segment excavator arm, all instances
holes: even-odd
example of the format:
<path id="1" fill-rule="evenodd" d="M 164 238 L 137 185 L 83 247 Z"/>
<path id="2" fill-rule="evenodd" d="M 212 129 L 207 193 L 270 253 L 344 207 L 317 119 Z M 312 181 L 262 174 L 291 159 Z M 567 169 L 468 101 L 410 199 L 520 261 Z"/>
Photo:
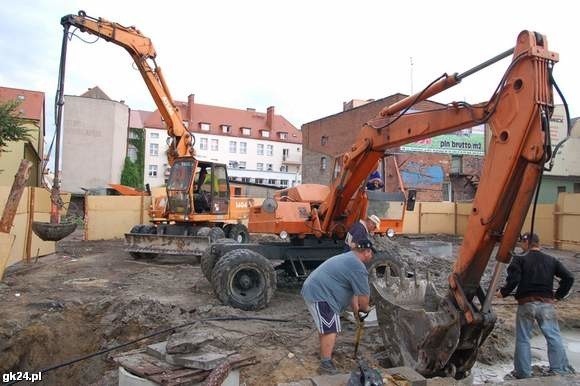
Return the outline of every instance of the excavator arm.
<path id="1" fill-rule="evenodd" d="M 134 27 L 126 27 L 117 23 L 108 21 L 102 18 L 94 18 L 86 15 L 85 11 L 81 11 L 76 15 L 69 15 L 62 17 L 61 22 L 67 35 L 70 26 L 75 27 L 84 32 L 97 36 L 124 48 L 130 54 L 143 78 L 166 125 L 168 134 L 172 139 L 168 153 L 168 161 L 171 166 L 177 157 L 193 157 L 195 153 L 193 148 L 194 138 L 184 125 L 181 117 L 168 89 L 160 67 L 155 63 L 156 52 L 151 40 Z"/>
<path id="2" fill-rule="evenodd" d="M 394 294 L 386 287 L 377 289 L 382 299 L 377 305 L 386 348 L 392 352 L 393 365 L 411 365 L 426 375 L 449 373 L 463 375 L 472 368 L 479 347 L 494 326 L 495 318 L 490 306 L 499 269 L 494 273 L 493 285 L 484 292 L 479 284 L 494 249 L 498 245 L 496 259 L 502 263 L 507 263 L 523 224 L 544 167 L 550 156 L 549 119 L 553 110 L 553 96 L 551 80 L 552 65 L 558 60 L 558 55 L 548 50 L 546 38 L 538 33 L 523 31 L 518 37 L 515 48 L 463 74 L 445 75 L 422 91 L 382 110 L 378 116 L 365 124 L 354 146 L 343 157 L 343 170 L 330 189 L 330 193 L 319 209 L 323 230 L 333 229 L 347 217 L 354 208 L 351 199 L 387 150 L 419 140 L 485 123 L 490 127 L 490 138 L 481 178 L 468 221 L 463 243 L 449 279 L 449 295 L 437 299 L 437 308 L 433 310 L 433 287 L 422 292 L 412 284 Z M 472 105 L 464 102 L 452 103 L 439 110 L 408 112 L 413 105 L 457 84 L 467 75 L 513 53 L 512 61 L 495 92 L 488 102 Z M 410 302 L 411 293 L 415 293 L 415 303 Z M 427 308 L 418 312 L 418 306 Z"/>

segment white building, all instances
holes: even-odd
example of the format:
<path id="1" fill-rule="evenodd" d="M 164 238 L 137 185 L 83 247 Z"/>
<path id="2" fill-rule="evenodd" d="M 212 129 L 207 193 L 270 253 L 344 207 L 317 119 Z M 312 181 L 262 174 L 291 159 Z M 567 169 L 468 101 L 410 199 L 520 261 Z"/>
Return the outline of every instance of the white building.
<path id="1" fill-rule="evenodd" d="M 240 110 L 194 103 L 194 95 L 189 95 L 187 103 L 177 102 L 185 124 L 195 137 L 195 148 L 199 157 L 228 165 L 228 173 L 231 180 L 281 187 L 291 186 L 301 182 L 302 137 L 301 132 L 283 117 L 274 113 L 274 107 L 269 107 L 266 113 L 257 112 L 253 109 Z M 145 183 L 149 183 L 151 187 L 163 186 L 169 174 L 169 167 L 166 154 L 168 138 L 164 124 L 158 111 L 151 113 L 140 111 L 132 111 L 131 128 L 138 128 L 141 123 L 145 131 L 145 156 L 144 161 Z"/>

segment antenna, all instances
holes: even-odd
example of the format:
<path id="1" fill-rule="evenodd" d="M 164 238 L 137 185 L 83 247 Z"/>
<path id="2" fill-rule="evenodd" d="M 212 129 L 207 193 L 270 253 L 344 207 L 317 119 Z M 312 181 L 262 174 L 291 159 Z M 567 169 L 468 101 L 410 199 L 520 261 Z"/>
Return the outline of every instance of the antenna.
<path id="1" fill-rule="evenodd" d="M 410 95 L 413 95 L 413 61 L 413 57 L 408 58 L 410 59 Z"/>

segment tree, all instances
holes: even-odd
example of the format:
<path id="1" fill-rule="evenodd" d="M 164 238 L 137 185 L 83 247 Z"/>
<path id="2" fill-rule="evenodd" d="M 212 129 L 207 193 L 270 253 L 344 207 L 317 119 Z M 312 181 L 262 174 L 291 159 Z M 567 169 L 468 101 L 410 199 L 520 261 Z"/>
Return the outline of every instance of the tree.
<path id="1" fill-rule="evenodd" d="M 124 167 L 122 171 L 121 180 L 121 184 L 124 185 L 136 188 L 139 188 L 142 184 L 139 171 L 138 166 L 127 157 L 125 159 Z"/>
<path id="2" fill-rule="evenodd" d="M 17 100 L 13 100 L 4 103 L 0 103 L 0 152 L 5 151 L 5 147 L 7 147 L 9 142 L 26 140 L 30 139 L 29 130 L 24 125 L 27 121 L 18 114 L 17 109 L 21 102 Z"/>

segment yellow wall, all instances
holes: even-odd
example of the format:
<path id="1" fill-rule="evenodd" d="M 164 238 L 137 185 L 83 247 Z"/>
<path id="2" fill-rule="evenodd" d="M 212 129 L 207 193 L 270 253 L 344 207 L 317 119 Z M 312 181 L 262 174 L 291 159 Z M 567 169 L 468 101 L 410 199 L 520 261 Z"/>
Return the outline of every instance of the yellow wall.
<path id="1" fill-rule="evenodd" d="M 557 236 L 556 246 L 562 249 L 577 251 L 580 251 L 580 194 L 576 193 L 560 193 L 555 207 L 556 223 L 556 238 Z"/>
<path id="2" fill-rule="evenodd" d="M 15 240 L 11 251 L 9 260 L 7 265 L 13 264 L 29 257 L 44 256 L 55 252 L 55 242 L 45 242 L 38 238 L 32 231 L 28 225 L 33 221 L 43 221 L 48 222 L 50 218 L 50 192 L 41 188 L 26 188 L 24 191 L 18 206 L 10 234 L 15 235 Z M 11 187 L 0 186 L 0 207 L 3 212 Z M 30 215 L 29 208 L 34 208 L 34 212 L 33 216 Z"/>
<path id="3" fill-rule="evenodd" d="M 123 238 L 125 233 L 129 232 L 134 225 L 148 223 L 149 221 L 148 209 L 151 203 L 151 197 L 147 196 L 86 196 L 85 201 L 85 238 L 88 240 L 95 240 Z"/>

